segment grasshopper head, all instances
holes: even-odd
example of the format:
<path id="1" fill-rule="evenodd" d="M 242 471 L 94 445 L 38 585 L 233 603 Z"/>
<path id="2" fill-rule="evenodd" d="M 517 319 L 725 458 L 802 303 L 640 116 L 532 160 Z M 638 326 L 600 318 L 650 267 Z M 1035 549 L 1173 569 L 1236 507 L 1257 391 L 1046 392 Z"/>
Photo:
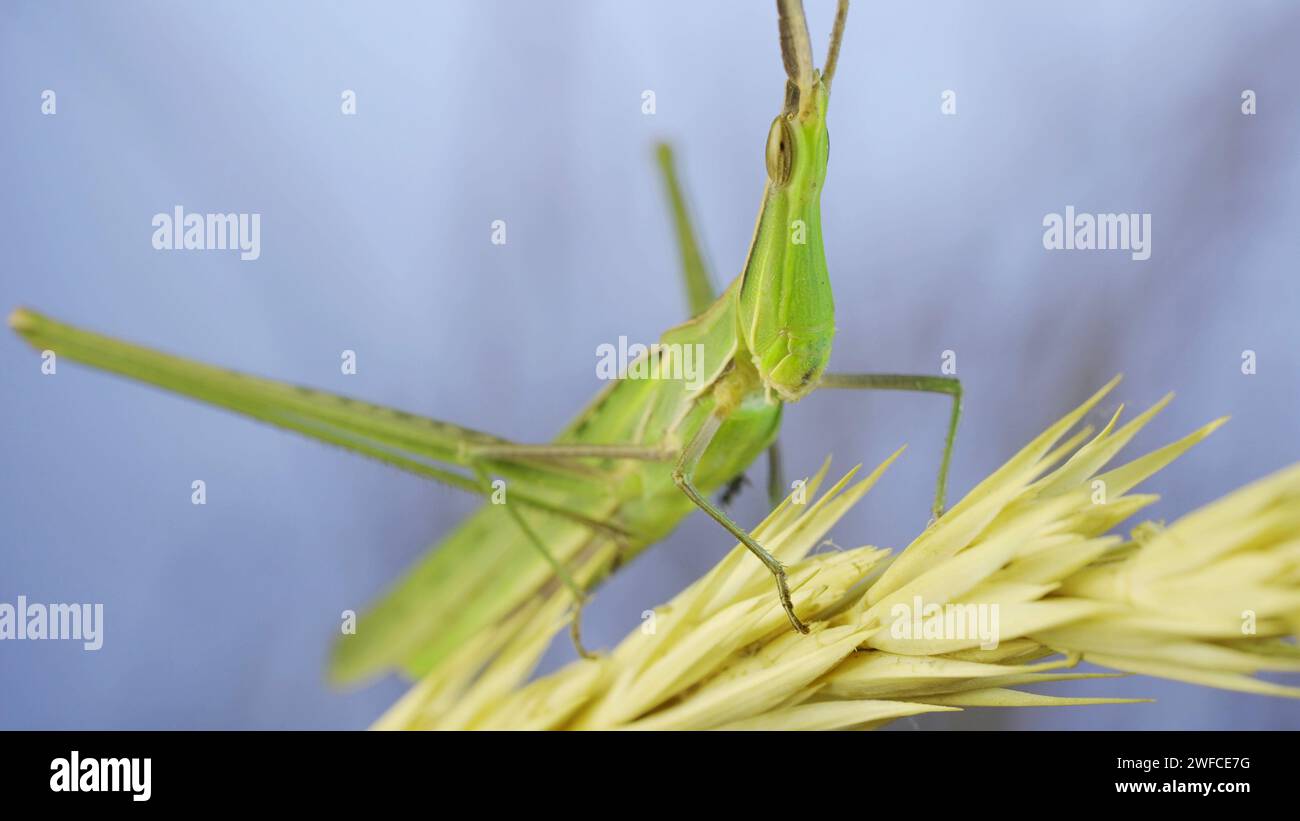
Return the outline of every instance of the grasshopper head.
<path id="1" fill-rule="evenodd" d="M 778 0 L 783 56 L 788 76 L 785 107 L 772 123 L 766 147 L 767 186 L 739 293 L 739 332 L 765 387 L 786 402 L 796 401 L 813 390 L 828 361 L 835 329 L 833 300 L 823 249 L 820 219 L 820 195 L 825 176 L 829 149 L 826 115 L 832 77 L 848 2 L 841 1 L 824 72 L 820 74 L 812 65 L 806 25 L 799 0 Z"/>

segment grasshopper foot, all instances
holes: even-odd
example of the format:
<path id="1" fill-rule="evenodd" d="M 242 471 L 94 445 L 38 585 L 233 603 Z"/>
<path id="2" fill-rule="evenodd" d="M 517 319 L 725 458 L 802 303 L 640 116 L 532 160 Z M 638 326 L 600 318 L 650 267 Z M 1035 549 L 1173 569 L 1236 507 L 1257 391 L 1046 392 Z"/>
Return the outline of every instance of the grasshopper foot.
<path id="1" fill-rule="evenodd" d="M 591 660 L 597 658 L 598 654 L 587 649 L 582 642 L 581 627 L 582 612 L 586 602 L 585 596 L 575 604 L 570 622 L 570 636 L 576 651 L 581 658 Z"/>
<path id="2" fill-rule="evenodd" d="M 793 627 L 801 634 L 809 634 L 809 629 L 798 617 L 795 612 L 791 596 L 789 591 L 787 575 L 783 566 L 778 565 L 773 571 L 776 579 L 780 601 Z"/>

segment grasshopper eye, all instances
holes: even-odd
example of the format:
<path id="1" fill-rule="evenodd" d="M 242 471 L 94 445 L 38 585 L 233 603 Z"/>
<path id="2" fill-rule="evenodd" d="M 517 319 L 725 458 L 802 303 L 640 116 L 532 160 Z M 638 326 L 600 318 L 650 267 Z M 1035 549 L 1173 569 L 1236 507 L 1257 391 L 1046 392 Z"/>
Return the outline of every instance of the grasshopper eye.
<path id="1" fill-rule="evenodd" d="M 787 183 L 793 166 L 794 144 L 792 129 L 784 117 L 778 116 L 774 121 L 770 131 L 766 151 L 766 167 L 772 185 L 782 186 Z"/>

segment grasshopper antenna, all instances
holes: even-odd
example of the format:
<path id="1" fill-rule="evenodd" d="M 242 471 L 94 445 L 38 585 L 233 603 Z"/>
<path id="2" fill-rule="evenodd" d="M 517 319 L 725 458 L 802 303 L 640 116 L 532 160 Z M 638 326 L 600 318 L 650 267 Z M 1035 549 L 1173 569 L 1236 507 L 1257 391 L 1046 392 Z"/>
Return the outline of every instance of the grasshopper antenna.
<path id="1" fill-rule="evenodd" d="M 837 64 L 849 7 L 849 0 L 839 0 L 826 59 L 824 65 L 822 79 L 828 93 L 830 92 L 833 77 Z"/>
<path id="2" fill-rule="evenodd" d="M 815 70 L 805 15 L 801 0 L 777 0 L 778 19 L 782 57 L 788 79 L 785 110 L 787 114 L 797 112 L 802 117 L 813 102 L 813 88 L 815 81 Z"/>

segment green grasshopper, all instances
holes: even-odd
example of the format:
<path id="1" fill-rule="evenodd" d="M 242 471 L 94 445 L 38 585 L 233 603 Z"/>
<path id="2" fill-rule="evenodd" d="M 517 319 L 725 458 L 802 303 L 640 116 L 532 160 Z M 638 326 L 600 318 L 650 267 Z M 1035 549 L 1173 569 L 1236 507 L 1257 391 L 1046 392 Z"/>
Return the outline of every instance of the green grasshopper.
<path id="1" fill-rule="evenodd" d="M 833 299 L 822 243 L 819 202 L 828 159 L 827 107 L 848 9 L 847 0 L 839 0 L 824 69 L 816 70 L 801 0 L 777 0 L 780 42 L 787 79 L 783 108 L 770 127 L 766 147 L 767 179 L 745 269 L 715 298 L 666 146 L 660 151 L 693 319 L 668 330 L 645 355 L 658 379 L 615 379 L 549 444 L 521 444 L 467 428 L 335 395 L 203 365 L 64 324 L 23 308 L 13 312 L 9 324 L 33 345 L 85 364 L 144 381 L 339 446 L 504 504 L 486 504 L 458 526 L 336 644 L 330 672 L 337 681 L 357 681 L 395 667 L 412 676 L 432 670 L 453 651 L 539 597 L 572 596 L 575 645 L 581 605 L 589 591 L 625 560 L 668 535 L 695 508 L 703 510 L 749 549 L 772 572 L 778 597 L 795 630 L 808 630 L 792 603 L 784 566 L 709 497 L 770 451 L 769 491 L 774 504 L 784 495 L 776 443 L 784 403 L 798 401 L 819 388 L 910 390 L 948 395 L 952 402 L 932 512 L 940 517 L 963 392 L 957 378 L 920 375 L 825 373 L 835 331 Z M 672 358 L 688 347 L 703 352 L 702 380 L 673 379 Z"/>

